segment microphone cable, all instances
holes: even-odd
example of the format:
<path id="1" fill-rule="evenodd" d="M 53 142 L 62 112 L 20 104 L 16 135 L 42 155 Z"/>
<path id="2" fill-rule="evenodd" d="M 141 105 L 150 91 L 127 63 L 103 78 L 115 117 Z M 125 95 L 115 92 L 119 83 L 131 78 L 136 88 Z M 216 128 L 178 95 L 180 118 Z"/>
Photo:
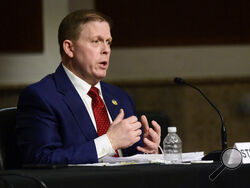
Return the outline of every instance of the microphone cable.
<path id="1" fill-rule="evenodd" d="M 221 137 L 222 150 L 225 150 L 227 147 L 227 138 L 226 129 L 223 117 L 218 109 L 204 93 L 202 90 L 191 84 L 186 82 L 185 81 L 184 79 L 177 77 L 173 79 L 176 84 L 185 85 L 186 85 L 198 91 L 206 100 L 211 106 L 215 109 L 219 116 L 221 121 L 221 133 L 222 139 Z"/>

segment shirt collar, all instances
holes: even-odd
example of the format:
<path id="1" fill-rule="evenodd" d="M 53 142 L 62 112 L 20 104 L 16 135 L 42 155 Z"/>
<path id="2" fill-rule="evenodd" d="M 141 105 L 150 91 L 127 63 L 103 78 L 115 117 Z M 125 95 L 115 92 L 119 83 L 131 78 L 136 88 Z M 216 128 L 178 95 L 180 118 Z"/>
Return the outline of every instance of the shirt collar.
<path id="1" fill-rule="evenodd" d="M 82 92 L 87 95 L 87 94 L 91 87 L 92 86 L 85 81 L 77 76 L 72 72 L 65 66 L 62 64 L 63 67 L 67 75 L 74 86 L 77 90 L 78 91 L 80 90 Z M 102 96 L 102 94 L 100 82 L 98 82 L 94 87 L 98 88 L 100 92 L 99 95 Z"/>

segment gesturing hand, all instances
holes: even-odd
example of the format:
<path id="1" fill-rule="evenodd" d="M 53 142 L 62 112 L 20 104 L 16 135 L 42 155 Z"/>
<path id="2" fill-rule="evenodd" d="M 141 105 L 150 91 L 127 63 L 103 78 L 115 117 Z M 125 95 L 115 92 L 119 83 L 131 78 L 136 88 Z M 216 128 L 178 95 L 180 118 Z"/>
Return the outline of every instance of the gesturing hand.
<path id="1" fill-rule="evenodd" d="M 150 128 L 149 127 L 148 121 L 145 115 L 142 115 L 141 118 L 141 120 L 143 128 L 143 140 L 144 146 L 142 147 L 138 146 L 137 149 L 137 150 L 142 152 L 145 153 L 155 154 L 159 153 L 158 147 L 160 143 L 161 137 L 161 128 L 159 124 L 155 121 L 153 121 L 151 122 L 153 126 L 154 129 Z"/>
<path id="2" fill-rule="evenodd" d="M 138 120 L 136 116 L 131 116 L 125 119 L 124 118 L 124 112 L 122 108 L 120 111 L 120 112 L 116 118 L 110 126 L 110 127 L 107 132 L 107 135 L 109 139 L 114 150 L 119 149 L 128 148 L 126 147 L 132 146 L 132 145 L 140 140 L 140 136 L 142 133 L 141 129 L 141 124 Z"/>

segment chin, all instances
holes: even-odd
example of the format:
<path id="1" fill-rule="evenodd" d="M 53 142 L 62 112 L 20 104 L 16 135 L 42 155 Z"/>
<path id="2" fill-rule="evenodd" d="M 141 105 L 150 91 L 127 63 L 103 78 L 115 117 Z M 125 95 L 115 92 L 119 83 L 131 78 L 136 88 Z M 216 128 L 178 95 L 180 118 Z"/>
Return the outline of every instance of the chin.
<path id="1" fill-rule="evenodd" d="M 96 78 L 97 81 L 100 81 L 106 77 L 106 73 L 105 75 L 98 75 Z"/>
<path id="2" fill-rule="evenodd" d="M 103 72 L 98 72 L 100 73 L 96 75 L 97 78 L 102 79 L 106 77 L 106 71 L 101 71 Z"/>

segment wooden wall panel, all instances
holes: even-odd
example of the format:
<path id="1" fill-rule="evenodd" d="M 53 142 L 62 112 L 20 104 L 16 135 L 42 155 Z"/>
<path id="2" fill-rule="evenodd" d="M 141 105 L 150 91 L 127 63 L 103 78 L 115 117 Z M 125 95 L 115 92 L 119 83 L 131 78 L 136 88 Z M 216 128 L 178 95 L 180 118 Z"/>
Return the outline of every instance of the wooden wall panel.
<path id="1" fill-rule="evenodd" d="M 0 33 L 1 38 L 0 47 L 0 53 L 19 53 L 42 52 L 43 48 L 42 13 L 42 0 L 27 0 L 23 1 L 17 0 L 13 0 L 9 1 L 2 1 L 0 8 L 0 27 L 1 25 Z"/>
<path id="2" fill-rule="evenodd" d="M 219 0 L 211 0 L 207 1 L 193 0 L 186 1 L 180 0 L 161 0 L 157 1 L 153 0 L 122 0 L 124 1 L 110 0 L 106 1 L 100 0 L 95 0 L 95 5 L 96 9 L 106 14 L 112 18 L 114 22 L 113 32 L 114 42 L 114 46 L 158 46 L 181 45 L 200 45 L 223 44 L 250 44 L 250 1 L 246 0 Z"/>

